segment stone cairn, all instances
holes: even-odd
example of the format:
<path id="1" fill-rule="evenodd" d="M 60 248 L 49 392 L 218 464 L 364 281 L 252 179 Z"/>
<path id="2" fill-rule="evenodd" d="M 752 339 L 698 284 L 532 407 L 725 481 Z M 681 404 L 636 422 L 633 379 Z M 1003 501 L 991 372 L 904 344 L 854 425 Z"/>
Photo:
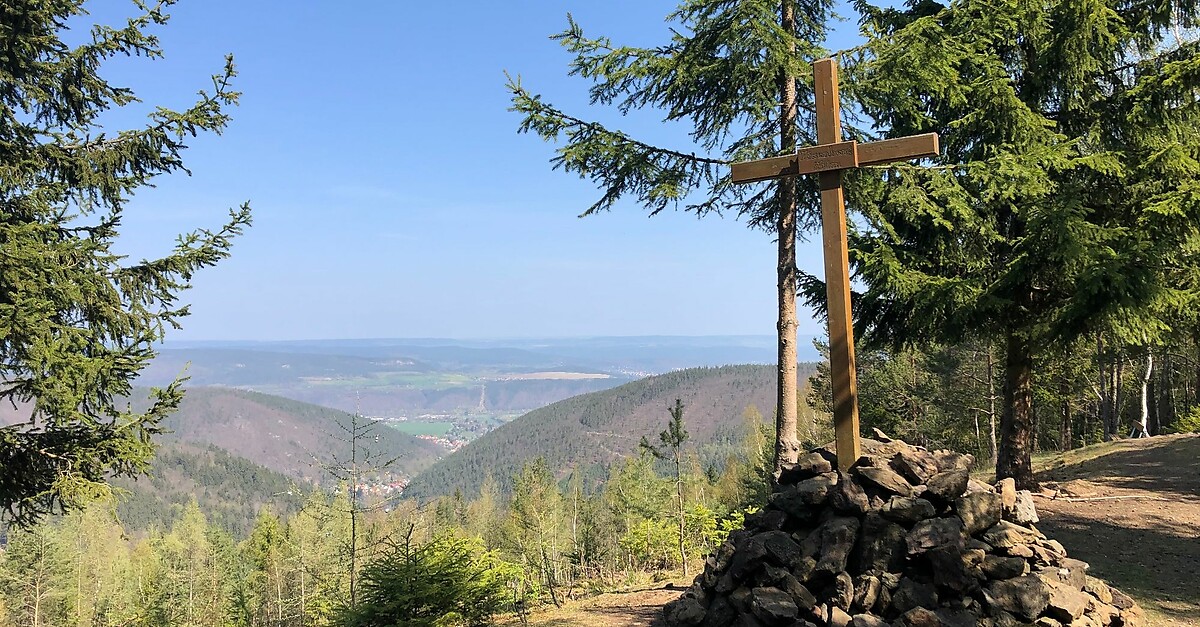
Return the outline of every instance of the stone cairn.
<path id="1" fill-rule="evenodd" d="M 1142 612 L 1127 595 L 1086 574 L 1088 564 L 1068 557 L 1063 546 L 1036 530 L 1037 515 L 1029 491 L 1017 491 L 1011 479 L 990 486 L 968 478 L 973 457 L 942 450 L 933 452 L 876 434 L 881 440 L 863 440 L 864 454 L 847 473 L 836 472 L 836 458 L 828 448 L 814 450 L 784 469 L 766 508 L 746 518 L 744 529 L 732 533 L 685 594 L 665 607 L 662 622 L 669 626 L 737 627 L 1007 627 L 1015 625 L 1113 627 L 1143 625 Z"/>

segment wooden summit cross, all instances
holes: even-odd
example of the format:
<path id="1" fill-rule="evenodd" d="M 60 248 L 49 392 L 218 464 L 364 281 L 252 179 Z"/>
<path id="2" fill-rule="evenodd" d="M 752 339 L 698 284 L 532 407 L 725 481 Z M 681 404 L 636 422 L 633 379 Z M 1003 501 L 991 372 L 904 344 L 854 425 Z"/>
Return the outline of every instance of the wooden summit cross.
<path id="1" fill-rule="evenodd" d="M 829 345 L 837 460 L 840 471 L 846 471 L 860 457 L 860 444 L 853 334 L 851 320 L 846 219 L 841 174 L 844 169 L 937 155 L 939 150 L 937 133 L 933 133 L 859 144 L 855 141 L 842 141 L 836 64 L 832 59 L 823 59 L 814 63 L 817 128 L 817 145 L 798 149 L 797 153 L 731 165 L 734 183 L 748 183 L 808 174 L 819 174 L 824 260 L 827 289 Z"/>

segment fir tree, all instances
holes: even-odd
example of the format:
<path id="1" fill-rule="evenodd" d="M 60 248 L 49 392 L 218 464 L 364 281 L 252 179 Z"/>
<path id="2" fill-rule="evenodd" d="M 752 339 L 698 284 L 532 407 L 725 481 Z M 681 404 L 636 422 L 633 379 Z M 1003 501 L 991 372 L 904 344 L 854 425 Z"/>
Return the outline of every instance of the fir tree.
<path id="1" fill-rule="evenodd" d="M 1039 357 L 1068 346 L 1086 333 L 1102 331 L 1124 344 L 1149 344 L 1169 331 L 1172 319 L 1194 307 L 1200 217 L 1199 44 L 1180 35 L 1198 19 L 1196 1 L 1139 2 L 1051 0 L 1037 2 L 958 0 L 912 2 L 900 10 L 861 6 L 869 41 L 850 72 L 863 110 L 880 126 L 899 134 L 940 131 L 945 151 L 942 167 L 925 170 L 896 165 L 873 185 L 859 185 L 854 200 L 869 224 L 854 243 L 854 259 L 867 289 L 857 304 L 858 321 L 870 342 L 895 345 L 981 338 L 996 339 L 1003 348 L 1004 379 L 997 475 L 1032 484 L 1033 380 Z"/>
<path id="2" fill-rule="evenodd" d="M 796 289 L 798 278 L 795 255 L 797 229 L 816 223 L 817 194 L 816 180 L 787 178 L 766 186 L 734 187 L 728 177 L 728 162 L 794 152 L 798 144 L 815 142 L 809 65 L 825 53 L 818 43 L 824 41 L 833 3 L 829 0 L 686 0 L 667 19 L 674 23 L 672 40 L 654 49 L 619 46 L 606 38 L 590 38 L 568 15 L 568 29 L 554 37 L 574 56 L 570 72 L 592 81 L 591 104 L 614 107 L 622 113 L 645 108 L 660 111 L 668 123 L 676 123 L 690 136 L 692 147 L 672 148 L 645 143 L 616 129 L 562 111 L 515 80 L 510 82 L 514 110 L 524 116 L 519 130 L 534 133 L 549 141 L 564 141 L 552 165 L 592 180 L 603 192 L 583 215 L 610 209 L 623 197 L 635 199 L 653 215 L 679 205 L 699 215 L 729 211 L 746 218 L 750 224 L 776 233 L 778 245 L 779 349 L 775 467 L 797 458 L 801 446 L 796 435 L 797 413 Z M 698 148 L 714 156 L 698 156 L 691 148 Z"/>
<path id="3" fill-rule="evenodd" d="M 178 382 L 154 393 L 149 410 L 141 413 L 119 407 L 118 399 L 131 394 L 131 382 L 154 355 L 153 345 L 189 311 L 178 299 L 196 271 L 227 257 L 231 239 L 250 223 L 249 207 L 242 205 L 222 228 L 182 234 L 169 256 L 130 264 L 112 251 L 127 201 L 134 192 L 160 176 L 185 169 L 181 157 L 186 138 L 222 130 L 238 94 L 229 87 L 235 73 L 231 58 L 194 105 L 184 111 L 156 108 L 145 127 L 106 134 L 97 120 L 102 113 L 138 102 L 132 90 L 109 83 L 99 74 L 106 60 L 120 56 L 162 56 L 153 28 L 166 24 L 171 0 L 160 1 L 119 27 L 94 26 L 87 41 L 73 48 L 62 41 L 66 25 L 85 13 L 82 0 L 14 0 L 0 11 L 0 138 L 0 397 L 29 411 L 25 423 L 0 429 L 0 504 L 17 523 L 26 524 L 47 513 L 75 506 L 105 492 L 108 475 L 136 475 L 147 467 L 161 420 L 178 405 L 182 394 Z"/>

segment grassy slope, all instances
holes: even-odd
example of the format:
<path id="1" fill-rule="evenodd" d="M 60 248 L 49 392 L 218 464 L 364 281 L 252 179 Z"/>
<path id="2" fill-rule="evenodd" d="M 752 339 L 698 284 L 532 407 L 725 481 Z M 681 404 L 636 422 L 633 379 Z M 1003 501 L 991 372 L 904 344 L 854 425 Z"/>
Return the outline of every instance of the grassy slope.
<path id="1" fill-rule="evenodd" d="M 321 478 L 320 464 L 330 464 L 336 459 L 349 458 L 349 444 L 341 440 L 346 434 L 338 425 L 348 425 L 352 416 L 345 412 L 274 396 L 227 388 L 190 388 L 179 411 L 169 418 L 165 426 L 172 431 L 167 440 L 214 446 L 296 479 Z M 379 424 L 364 445 L 385 459 L 397 458 L 390 471 L 413 476 L 433 464 L 445 451 L 438 446 Z"/>
<path id="2" fill-rule="evenodd" d="M 775 396 L 775 370 L 774 366 L 749 365 L 687 369 L 636 381 L 612 389 L 574 397 L 528 413 L 464 447 L 417 477 L 406 494 L 422 498 L 452 493 L 457 488 L 469 495 L 475 492 L 488 473 L 504 486 L 526 461 L 544 456 L 550 468 L 563 475 L 573 468 L 593 473 L 623 456 L 636 453 L 640 438 L 644 435 L 655 441 L 669 418 L 667 407 L 678 397 L 685 403 L 685 423 L 692 445 L 717 456 L 721 445 L 739 441 L 744 428 L 743 410 L 753 404 L 769 419 Z"/>

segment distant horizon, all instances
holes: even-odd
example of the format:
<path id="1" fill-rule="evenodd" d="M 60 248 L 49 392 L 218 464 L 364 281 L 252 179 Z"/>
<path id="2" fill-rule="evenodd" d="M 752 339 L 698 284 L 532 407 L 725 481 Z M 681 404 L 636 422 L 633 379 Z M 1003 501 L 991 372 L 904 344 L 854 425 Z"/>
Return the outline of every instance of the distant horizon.
<path id="1" fill-rule="evenodd" d="M 756 334 L 736 333 L 714 334 L 684 334 L 652 333 L 648 334 L 588 334 L 566 335 L 450 336 L 431 335 L 360 337 L 313 337 L 286 339 L 227 338 L 166 340 L 160 344 L 167 347 L 221 344 L 293 344 L 316 343 L 343 343 L 418 342 L 423 343 L 444 341 L 478 343 L 518 342 L 525 343 L 543 341 L 551 342 L 601 340 L 681 340 L 724 339 L 729 340 L 750 339 L 776 342 L 776 334 Z M 825 334 L 801 334 L 796 335 L 800 339 L 820 337 Z"/>

